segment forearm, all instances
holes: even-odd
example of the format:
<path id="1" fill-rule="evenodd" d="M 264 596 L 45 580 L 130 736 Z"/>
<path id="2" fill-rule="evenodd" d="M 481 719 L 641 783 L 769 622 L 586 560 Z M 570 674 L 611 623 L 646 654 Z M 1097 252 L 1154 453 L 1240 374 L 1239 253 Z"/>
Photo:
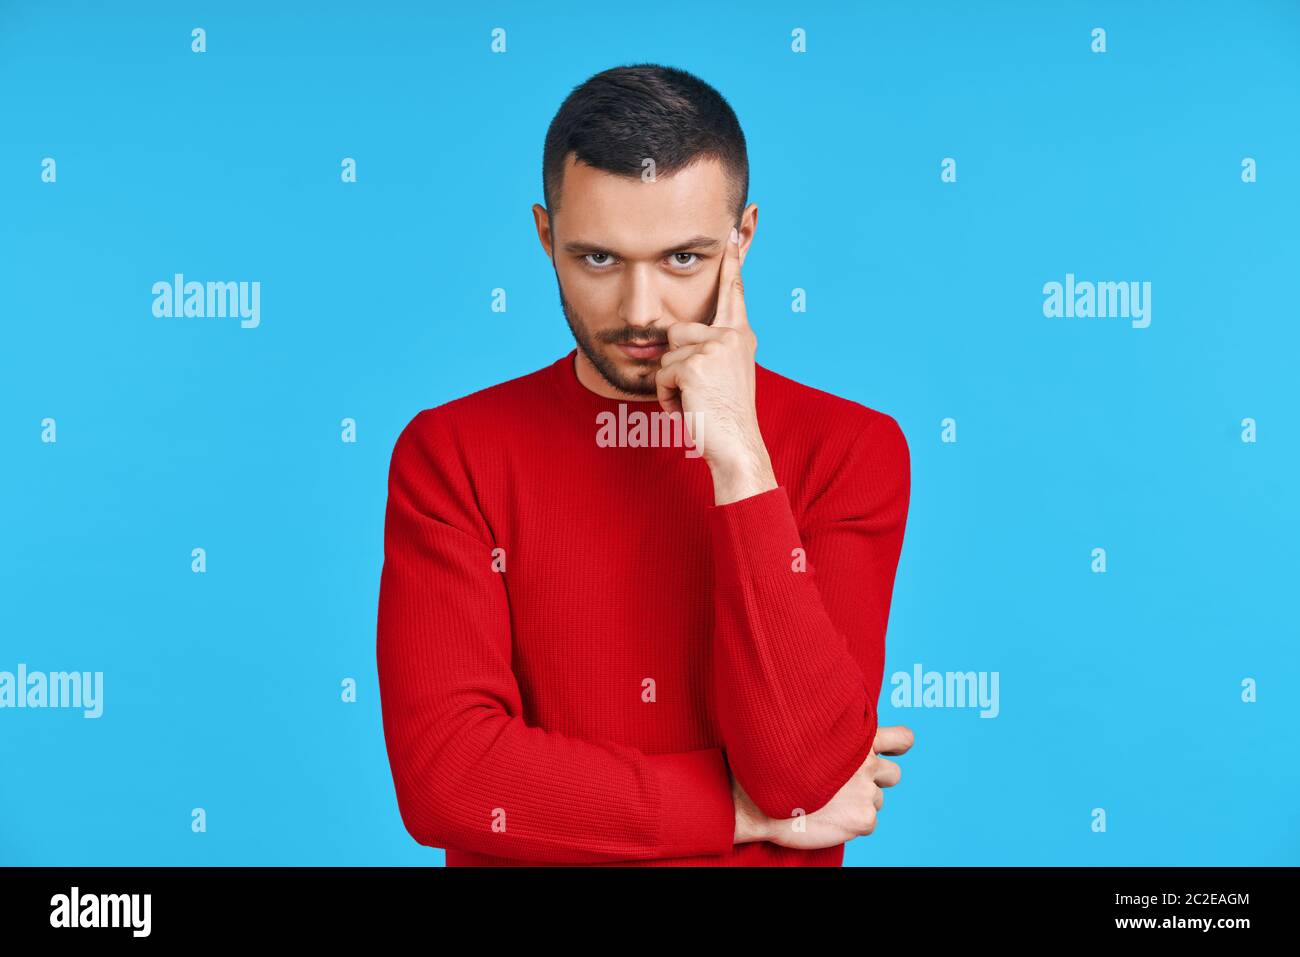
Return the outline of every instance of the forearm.
<path id="1" fill-rule="evenodd" d="M 576 864 L 728 853 L 735 833 L 735 809 L 729 774 L 721 748 L 653 754 L 609 741 L 591 741 L 528 725 L 520 714 L 518 690 L 507 667 L 486 664 L 494 658 L 480 633 L 508 639 L 508 613 L 503 603 L 480 609 L 487 617 L 452 610 L 450 595 L 429 590 L 428 578 L 390 561 L 381 576 L 377 653 L 383 726 L 399 810 L 407 830 L 419 843 L 539 864 Z"/>
<path id="2" fill-rule="evenodd" d="M 713 680 L 716 715 L 732 771 L 763 811 L 780 820 L 802 809 L 810 814 L 830 799 L 869 755 L 877 724 L 876 701 L 883 675 L 885 630 L 908 504 L 909 464 L 905 441 L 894 420 L 881 415 L 842 452 L 835 477 L 815 500 L 818 506 L 796 518 L 785 486 L 778 486 L 710 509 L 709 519 L 714 562 Z"/>

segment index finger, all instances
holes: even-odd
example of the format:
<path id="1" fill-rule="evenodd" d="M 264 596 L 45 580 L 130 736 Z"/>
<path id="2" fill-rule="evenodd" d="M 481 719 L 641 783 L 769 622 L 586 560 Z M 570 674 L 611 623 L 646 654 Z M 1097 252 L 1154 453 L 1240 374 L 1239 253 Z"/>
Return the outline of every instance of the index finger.
<path id="1" fill-rule="evenodd" d="M 740 276 L 739 231 L 733 226 L 725 250 L 720 272 L 717 307 L 712 325 L 718 327 L 729 327 L 744 328 L 748 326 L 747 317 L 743 294 L 743 283 Z"/>

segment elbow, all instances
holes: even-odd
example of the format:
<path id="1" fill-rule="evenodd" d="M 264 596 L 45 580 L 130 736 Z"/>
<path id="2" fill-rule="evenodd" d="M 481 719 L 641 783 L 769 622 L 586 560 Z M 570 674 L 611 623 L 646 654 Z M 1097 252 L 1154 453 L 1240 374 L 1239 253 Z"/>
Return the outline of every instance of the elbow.
<path id="1" fill-rule="evenodd" d="M 754 804 L 768 817 L 779 820 L 815 813 L 825 807 L 850 780 L 872 754 L 877 726 L 875 708 L 855 706 L 845 711 L 842 719 L 816 742 L 770 749 L 742 748 L 738 751 L 728 750 L 728 760 L 736 779 Z"/>
<path id="2" fill-rule="evenodd" d="M 767 817 L 776 820 L 784 820 L 813 813 L 828 803 L 834 791 L 823 799 L 827 784 L 811 779 L 803 765 L 769 764 L 746 772 L 738 769 L 734 772 L 737 780 L 754 805 Z"/>
<path id="3" fill-rule="evenodd" d="M 505 799 L 499 788 L 490 784 L 497 763 L 490 759 L 493 740 L 498 738 L 501 730 L 497 722 L 459 722 L 441 719 L 397 732 L 398 724 L 391 724 L 394 732 L 388 741 L 388 755 L 400 818 L 409 835 L 422 846 L 474 850 L 498 835 L 504 811 L 495 805 Z"/>
<path id="4" fill-rule="evenodd" d="M 809 757 L 801 749 L 789 747 L 764 748 L 756 741 L 735 739 L 728 743 L 726 750 L 730 771 L 751 802 L 768 818 L 783 820 L 817 810 L 810 805 L 818 788 L 811 774 Z"/>
<path id="5" fill-rule="evenodd" d="M 813 814 L 825 807 L 853 777 L 870 756 L 871 745 L 869 740 L 851 751 L 848 758 L 837 765 L 823 765 L 811 770 L 807 765 L 791 766 L 753 777 L 753 788 L 738 774 L 737 779 L 756 806 L 769 818 L 780 820 Z"/>
<path id="6" fill-rule="evenodd" d="M 426 728 L 415 734 L 389 737 L 388 754 L 396 801 L 401 821 L 409 835 L 420 845 L 436 848 L 460 847 L 470 825 L 464 795 L 469 789 L 470 763 L 458 760 L 456 751 L 438 745 L 436 737 Z"/>
<path id="7" fill-rule="evenodd" d="M 457 823 L 453 819 L 445 802 L 441 801 L 429 784 L 432 779 L 430 774 L 413 772 L 411 768 L 401 769 L 393 764 L 393 772 L 396 800 L 401 821 L 409 835 L 420 845 L 443 849 L 455 845 L 454 836 L 458 830 Z"/>

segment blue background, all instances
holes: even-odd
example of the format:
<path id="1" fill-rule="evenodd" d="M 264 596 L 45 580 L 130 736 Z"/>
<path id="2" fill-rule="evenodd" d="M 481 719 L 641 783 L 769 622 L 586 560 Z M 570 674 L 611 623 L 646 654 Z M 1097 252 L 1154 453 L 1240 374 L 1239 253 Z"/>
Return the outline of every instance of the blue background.
<path id="1" fill-rule="evenodd" d="M 567 91 L 602 68 L 645 60 L 686 68 L 718 87 L 736 109 L 748 139 L 758 230 L 745 265 L 746 295 L 763 365 L 896 416 L 910 441 L 914 491 L 890 623 L 881 724 L 908 724 L 918 736 L 874 834 L 849 844 L 847 864 L 1300 864 L 1297 621 L 1297 213 L 1300 209 L 1300 3 L 705 4 L 687 7 L 487 5 L 471 10 L 408 4 L 4 4 L 0 16 L 0 669 L 104 671 L 104 716 L 91 722 L 75 710 L 0 710 L 0 864 L 433 864 L 444 855 L 414 843 L 399 820 L 382 737 L 373 649 L 387 471 L 394 438 L 417 411 L 550 363 L 573 346 L 533 223 L 545 129 Z M 155 319 L 150 286 L 179 272 L 198 280 L 260 280 L 262 325 L 243 330 L 235 319 Z M 1152 282 L 1152 323 L 1043 317 L 1043 285 L 1065 277 Z M 889 676 L 924 669 L 1000 672 L 1001 711 L 891 708 Z M 342 678 L 357 678 L 359 703 L 340 703 Z M 358 444 L 339 442 L 342 418 L 358 420 Z M 358 183 L 340 183 L 342 157 L 357 158 Z M 193 546 L 208 549 L 207 574 L 189 571 Z M 43 417 L 58 420 L 58 444 L 40 443 Z M 207 809 L 208 833 L 190 833 L 192 807 Z M 808 290 L 808 313 L 790 313 L 792 288 Z M 808 30 L 808 53 L 790 52 L 792 28 Z M 58 160 L 57 184 L 40 182 L 43 157 Z M 492 28 L 507 29 L 508 53 L 490 52 Z M 958 160 L 958 182 L 939 181 L 942 158 Z M 1240 441 L 1242 418 L 1258 420 L 1258 443 Z M 1244 156 L 1258 160 L 1258 183 L 1240 181 Z M 508 290 L 508 313 L 490 311 L 494 287 Z M 1107 549 L 1108 572 L 1090 571 L 1092 548 Z M 207 53 L 190 52 L 194 26 L 207 29 Z M 939 441 L 944 417 L 958 421 L 958 442 Z M 1258 703 L 1240 701 L 1245 677 L 1258 680 Z M 1106 808 L 1107 833 L 1091 831 L 1092 808 Z M 1096 26 L 1107 29 L 1107 53 L 1089 50 Z"/>

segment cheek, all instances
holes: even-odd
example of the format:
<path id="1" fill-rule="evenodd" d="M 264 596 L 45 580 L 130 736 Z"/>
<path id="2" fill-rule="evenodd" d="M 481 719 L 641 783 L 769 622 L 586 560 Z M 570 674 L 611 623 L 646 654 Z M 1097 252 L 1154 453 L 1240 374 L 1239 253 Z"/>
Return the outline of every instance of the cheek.
<path id="1" fill-rule="evenodd" d="M 686 281 L 677 283 L 671 293 L 665 300 L 665 304 L 673 315 L 681 321 L 700 321 L 710 313 L 716 293 L 718 276 L 702 271 Z"/>
<path id="2" fill-rule="evenodd" d="M 557 267 L 557 271 L 567 299 L 589 320 L 599 320 L 601 316 L 617 307 L 617 284 L 599 281 L 600 277 L 594 277 L 581 267 L 571 264 Z"/>

